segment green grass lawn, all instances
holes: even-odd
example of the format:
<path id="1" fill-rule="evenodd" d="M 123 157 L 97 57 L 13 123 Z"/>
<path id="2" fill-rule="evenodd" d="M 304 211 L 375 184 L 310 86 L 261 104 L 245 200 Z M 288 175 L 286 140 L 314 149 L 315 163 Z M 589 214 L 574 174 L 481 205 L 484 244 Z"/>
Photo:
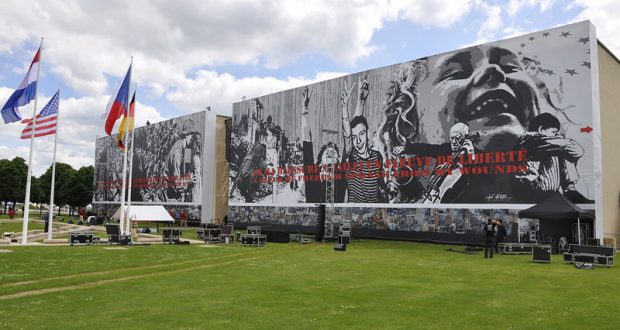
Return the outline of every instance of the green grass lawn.
<path id="1" fill-rule="evenodd" d="M 16 220 L 12 220 L 4 219 L 0 221 L 0 232 L 17 232 L 21 233 L 23 228 L 23 224 L 22 219 Z M 36 222 L 29 221 L 28 226 L 28 230 L 44 230 L 45 226 L 44 223 Z"/>
<path id="2" fill-rule="evenodd" d="M 552 264 L 533 264 L 528 256 L 500 256 L 485 260 L 480 253 L 470 255 L 445 251 L 450 246 L 391 241 L 355 240 L 347 252 L 333 252 L 331 243 L 314 243 L 306 245 L 269 243 L 263 248 L 219 245 L 215 247 L 154 245 L 129 247 L 125 250 L 108 250 L 104 246 L 45 247 L 0 247 L 14 252 L 0 254 L 0 328 L 97 328 L 272 329 L 367 329 L 468 328 L 472 329 L 537 328 L 617 328 L 620 323 L 618 292 L 620 285 L 620 270 L 616 267 L 581 270 L 565 264 L 555 255 Z"/>

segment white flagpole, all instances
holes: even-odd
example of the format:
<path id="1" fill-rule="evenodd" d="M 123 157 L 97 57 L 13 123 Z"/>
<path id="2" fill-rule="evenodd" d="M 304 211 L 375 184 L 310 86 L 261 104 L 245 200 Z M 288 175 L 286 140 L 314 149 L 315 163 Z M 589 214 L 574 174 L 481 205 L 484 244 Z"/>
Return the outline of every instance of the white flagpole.
<path id="1" fill-rule="evenodd" d="M 129 163 L 129 172 L 128 189 L 127 210 L 127 231 L 129 232 L 131 228 L 131 222 L 130 224 L 131 219 L 130 216 L 131 200 L 132 178 L 132 169 L 134 153 L 133 142 L 134 144 L 134 134 L 132 129 L 131 136 L 131 149 Z"/>
<path id="2" fill-rule="evenodd" d="M 22 235 L 22 240 L 21 244 L 27 244 L 27 238 L 29 215 L 30 194 L 31 186 L 31 179 L 33 160 L 34 142 L 35 136 L 37 108 L 38 91 L 38 87 L 40 75 L 40 70 L 42 63 L 41 59 L 42 57 L 42 48 L 43 38 L 41 39 L 39 50 L 39 58 L 37 70 L 37 83 L 35 89 L 35 96 L 33 110 L 33 119 L 32 121 L 33 125 L 33 129 L 31 133 L 30 144 L 29 159 L 28 163 L 27 180 L 24 204 L 23 222 Z"/>
<path id="3" fill-rule="evenodd" d="M 125 147 L 123 153 L 123 167 L 122 180 L 121 201 L 121 205 L 119 221 L 120 234 L 125 234 L 125 229 L 124 225 L 125 217 L 125 199 L 127 172 L 127 146 L 128 134 L 125 133 Z M 129 98 L 125 106 L 126 111 L 129 111 Z M 130 68 L 132 68 L 133 58 L 131 56 L 131 61 Z"/>
<path id="4" fill-rule="evenodd" d="M 132 176 L 133 172 L 132 167 L 133 167 L 134 149 L 134 131 L 135 115 L 134 111 L 134 118 L 128 120 L 128 127 L 131 120 L 131 141 L 129 165 L 129 172 L 128 189 L 127 210 L 128 208 L 127 217 L 127 232 L 131 232 L 131 216 L 130 218 L 131 201 L 132 191 L 131 193 L 132 185 Z M 130 107 L 131 105 L 131 99 L 130 101 Z M 134 93 L 135 96 L 135 90 Z M 137 90 L 137 85 L 136 88 Z M 134 106 L 135 108 L 135 103 Z M 126 147 L 127 149 L 127 144 Z"/>
<path id="5" fill-rule="evenodd" d="M 59 102 L 57 111 L 57 116 L 56 131 L 54 141 L 54 149 L 53 154 L 52 173 L 51 183 L 50 198 L 48 218 L 48 239 L 52 240 L 52 228 L 54 209 L 54 203 L 55 181 L 56 154 L 57 146 L 57 139 L 59 130 L 60 114 L 60 103 Z M 60 89 L 59 87 L 58 96 L 58 103 L 60 100 Z"/>

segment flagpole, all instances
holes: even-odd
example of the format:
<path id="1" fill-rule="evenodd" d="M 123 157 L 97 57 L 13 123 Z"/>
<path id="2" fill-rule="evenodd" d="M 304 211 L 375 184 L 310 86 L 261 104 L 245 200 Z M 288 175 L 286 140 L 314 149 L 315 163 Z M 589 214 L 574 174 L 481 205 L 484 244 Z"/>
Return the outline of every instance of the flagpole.
<path id="1" fill-rule="evenodd" d="M 60 104 L 57 110 L 57 116 L 56 131 L 54 141 L 53 161 L 52 166 L 52 174 L 51 183 L 50 200 L 48 218 L 48 239 L 52 240 L 52 228 L 54 208 L 54 203 L 55 181 L 56 156 L 57 144 L 57 139 L 59 131 L 60 115 Z M 58 97 L 58 101 L 60 101 L 60 88 L 59 86 Z"/>
<path id="2" fill-rule="evenodd" d="M 127 172 L 127 147 L 128 134 L 125 134 L 125 147 L 123 153 L 123 169 L 121 197 L 121 205 L 119 221 L 119 225 L 121 234 L 125 234 L 125 228 L 124 224 L 125 218 L 125 200 Z M 129 98 L 128 96 L 125 106 L 126 111 L 129 111 Z M 132 68 L 133 60 L 133 56 L 131 56 L 130 71 Z"/>
<path id="3" fill-rule="evenodd" d="M 129 233 L 131 226 L 130 222 L 131 220 L 130 215 L 131 201 L 132 191 L 131 193 L 132 185 L 132 171 L 134 152 L 133 144 L 134 142 L 134 133 L 132 128 L 131 137 L 131 146 L 129 164 L 129 173 L 128 188 L 127 209 L 127 230 Z"/>
<path id="4" fill-rule="evenodd" d="M 27 180 L 24 204 L 23 222 L 22 235 L 22 240 L 21 244 L 25 245 L 27 242 L 28 222 L 29 218 L 30 191 L 31 189 L 31 177 L 33 161 L 34 142 L 35 138 L 36 118 L 37 105 L 38 93 L 38 87 L 40 74 L 40 70 L 42 63 L 41 59 L 42 55 L 42 50 L 43 38 L 41 39 L 39 50 L 39 57 L 37 69 L 37 83 L 35 89 L 35 97 L 34 101 L 32 121 L 33 125 L 33 129 L 31 134 L 28 167 L 27 176 Z"/>
<path id="5" fill-rule="evenodd" d="M 127 126 L 131 128 L 131 141 L 129 165 L 129 175 L 128 186 L 127 211 L 128 209 L 127 216 L 127 231 L 130 232 L 131 230 L 131 219 L 130 215 L 131 201 L 132 191 L 131 193 L 132 185 L 132 177 L 133 172 L 132 167 L 133 167 L 134 149 L 134 132 L 135 112 L 133 113 L 134 117 L 128 116 L 128 121 Z M 129 115 L 131 115 L 131 109 L 128 109 Z M 131 100 L 130 102 L 130 108 L 131 106 Z M 135 89 L 134 94 L 135 96 Z M 135 102 L 134 105 L 135 108 Z M 127 144 L 126 147 L 127 149 Z"/>

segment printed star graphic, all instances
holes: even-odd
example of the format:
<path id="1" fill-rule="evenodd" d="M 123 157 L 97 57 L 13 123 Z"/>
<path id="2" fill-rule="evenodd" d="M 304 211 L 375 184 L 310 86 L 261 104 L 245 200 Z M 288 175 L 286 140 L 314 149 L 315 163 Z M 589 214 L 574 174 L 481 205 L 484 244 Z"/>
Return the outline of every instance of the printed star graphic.
<path id="1" fill-rule="evenodd" d="M 522 48 L 523 48 L 527 45 L 525 43 L 521 43 L 520 46 Z"/>
<path id="2" fill-rule="evenodd" d="M 575 71 L 577 70 L 571 69 L 566 69 L 565 73 L 572 75 L 571 76 L 579 74 Z"/>
<path id="3" fill-rule="evenodd" d="M 561 33 L 561 36 L 566 38 L 571 35 L 573 35 L 568 31 L 566 32 Z"/>
<path id="4" fill-rule="evenodd" d="M 584 37 L 586 38 L 580 38 L 579 37 L 578 42 L 582 42 L 583 44 L 587 44 L 585 43 L 589 42 L 589 37 Z"/>
<path id="5" fill-rule="evenodd" d="M 533 36 L 529 37 L 530 42 L 531 41 L 534 41 L 536 39 L 534 38 L 536 37 Z"/>
<path id="6" fill-rule="evenodd" d="M 547 70 L 547 74 L 550 75 L 554 75 L 555 74 L 553 70 Z"/>
<path id="7" fill-rule="evenodd" d="M 591 62 L 583 61 L 582 62 L 581 66 L 585 66 L 586 67 L 591 68 Z"/>
<path id="8" fill-rule="evenodd" d="M 522 55 L 522 51 L 518 51 L 518 55 Z"/>
<path id="9" fill-rule="evenodd" d="M 541 35 L 543 35 L 543 37 L 548 37 L 550 34 L 551 33 L 545 32 Z"/>

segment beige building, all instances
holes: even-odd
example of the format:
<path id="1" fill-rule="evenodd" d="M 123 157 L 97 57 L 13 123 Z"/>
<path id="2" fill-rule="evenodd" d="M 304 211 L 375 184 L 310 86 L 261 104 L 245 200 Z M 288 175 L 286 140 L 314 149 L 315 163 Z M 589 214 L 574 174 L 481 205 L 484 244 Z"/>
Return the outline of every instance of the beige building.
<path id="1" fill-rule="evenodd" d="M 620 60 L 613 54 L 599 41 L 598 46 L 598 62 L 600 101 L 600 124 L 601 160 L 601 183 L 602 195 L 600 199 L 597 198 L 597 229 L 602 224 L 603 238 L 615 238 L 620 242 L 620 172 L 617 167 L 620 162 L 620 154 L 619 150 L 620 138 Z M 592 133 L 597 134 L 596 130 Z"/>

